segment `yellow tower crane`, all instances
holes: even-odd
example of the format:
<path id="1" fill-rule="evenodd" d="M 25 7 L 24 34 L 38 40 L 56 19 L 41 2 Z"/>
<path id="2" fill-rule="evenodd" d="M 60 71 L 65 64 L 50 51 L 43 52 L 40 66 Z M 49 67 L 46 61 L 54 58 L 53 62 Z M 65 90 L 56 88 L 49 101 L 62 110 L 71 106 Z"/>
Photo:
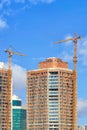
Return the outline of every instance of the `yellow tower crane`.
<path id="1" fill-rule="evenodd" d="M 10 48 L 3 51 L 7 53 L 8 53 L 8 83 L 7 92 L 8 90 L 7 98 L 8 102 L 7 109 L 7 116 L 6 120 L 7 124 L 6 126 L 6 130 L 10 130 L 11 128 L 11 80 L 12 74 L 11 69 L 12 61 L 12 57 L 15 53 L 16 54 L 20 56 L 25 56 L 25 55 L 18 52 L 16 52 L 12 51 L 12 48 Z"/>
<path id="2" fill-rule="evenodd" d="M 77 41 L 82 38 L 81 36 L 77 36 L 75 32 L 74 37 L 75 38 L 70 38 L 65 40 L 61 40 L 54 43 L 57 44 L 64 42 L 73 41 L 74 45 L 74 51 L 73 62 L 74 64 L 73 77 L 74 84 L 73 89 L 73 119 L 72 126 L 72 130 L 76 130 L 77 128 L 77 67 L 76 69 L 77 63 Z"/>

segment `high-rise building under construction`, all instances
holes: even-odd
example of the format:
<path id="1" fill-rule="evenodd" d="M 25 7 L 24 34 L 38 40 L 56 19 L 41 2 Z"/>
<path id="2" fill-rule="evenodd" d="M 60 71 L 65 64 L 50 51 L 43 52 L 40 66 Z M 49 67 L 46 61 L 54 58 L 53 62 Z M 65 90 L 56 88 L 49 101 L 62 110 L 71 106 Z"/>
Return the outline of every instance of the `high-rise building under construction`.
<path id="1" fill-rule="evenodd" d="M 73 115 L 73 109 L 77 110 L 76 109 L 75 106 L 73 106 L 74 92 L 73 87 L 74 83 L 73 78 L 73 71 L 69 69 L 68 68 L 68 63 L 66 62 L 64 62 L 60 59 L 53 57 L 55 58 L 49 58 L 45 60 L 47 61 L 41 62 L 39 64 L 39 69 L 35 70 L 28 71 L 27 74 L 27 130 L 73 130 L 73 121 L 75 117 Z M 75 110 L 74 112 L 76 112 Z M 74 125 L 76 125 L 75 123 Z"/>
<path id="2" fill-rule="evenodd" d="M 1 69 L 0 67 L 0 130 L 11 130 L 11 70 L 8 70 L 4 69 L 1 67 L 2 65 L 1 66 L 1 62 L 0 65 Z"/>

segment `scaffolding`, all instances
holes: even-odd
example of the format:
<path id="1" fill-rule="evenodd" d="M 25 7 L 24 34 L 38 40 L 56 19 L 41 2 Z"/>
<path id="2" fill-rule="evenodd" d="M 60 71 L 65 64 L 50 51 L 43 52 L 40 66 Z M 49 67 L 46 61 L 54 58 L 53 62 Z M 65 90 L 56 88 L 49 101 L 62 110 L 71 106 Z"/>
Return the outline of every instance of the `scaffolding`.
<path id="1" fill-rule="evenodd" d="M 5 70 L 6 69 L 1 69 L 0 72 L 0 130 L 4 129 L 7 130 L 11 130 L 11 71 Z"/>
<path id="2" fill-rule="evenodd" d="M 65 130 L 65 129 L 69 130 L 73 128 L 73 95 L 74 91 L 73 84 L 74 86 L 73 75 L 73 71 L 68 69 L 68 65 L 67 62 L 63 62 L 61 59 L 55 58 L 48 58 L 46 61 L 42 62 L 39 63 L 39 69 L 30 71 L 27 72 L 27 122 L 27 129 L 30 130 L 36 129 L 41 130 L 41 129 L 46 130 L 53 129 L 53 127 L 60 130 Z M 56 108 L 56 115 L 54 115 L 54 111 Z M 56 121 L 52 117 L 57 118 Z M 57 109 L 54 104 L 54 103 L 56 103 Z M 50 102 L 52 103 L 50 106 Z M 49 114 L 51 113 L 52 115 Z"/>

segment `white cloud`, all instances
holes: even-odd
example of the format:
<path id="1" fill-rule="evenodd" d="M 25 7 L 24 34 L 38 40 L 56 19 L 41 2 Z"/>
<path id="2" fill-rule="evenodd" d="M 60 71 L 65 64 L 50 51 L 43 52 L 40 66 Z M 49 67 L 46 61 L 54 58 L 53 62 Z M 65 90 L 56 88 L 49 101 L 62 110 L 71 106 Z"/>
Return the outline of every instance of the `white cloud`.
<path id="1" fill-rule="evenodd" d="M 14 91 L 25 89 L 26 85 L 26 69 L 16 64 L 13 64 L 12 67 L 12 74 L 13 88 Z M 8 63 L 5 63 L 5 67 L 6 69 L 8 65 L 6 64 Z"/>
<path id="2" fill-rule="evenodd" d="M 34 4 L 41 3 L 49 3 L 47 4 L 54 2 L 56 0 L 12 0 L 14 1 L 10 0 L 1 0 L 0 3 L 0 9 L 3 9 L 5 5 L 8 6 L 12 4 L 13 2 L 18 3 L 25 3 L 29 4 L 30 3 Z"/>
<path id="3" fill-rule="evenodd" d="M 13 89 L 16 90 L 24 89 L 26 86 L 26 69 L 18 65 L 14 64 L 12 68 L 13 74 Z"/>
<path id="4" fill-rule="evenodd" d="M 85 99 L 79 99 L 78 102 L 78 117 L 82 117 L 87 115 L 87 100 Z"/>
<path id="5" fill-rule="evenodd" d="M 56 0 L 0 0 L 0 10 L 1 12 L 0 17 L 6 18 L 4 17 L 7 16 L 13 15 L 21 11 L 28 9 L 30 9 L 31 6 L 31 2 L 33 4 L 44 3 L 49 4 L 55 1 Z M 7 25 L 5 21 L 1 21 L 0 19 L 0 28 L 3 28 L 7 26 L 5 25 Z M 20 6 L 17 6 L 17 4 L 20 4 Z"/>
<path id="6" fill-rule="evenodd" d="M 15 64 L 13 64 L 12 67 L 12 90 L 13 94 L 15 94 L 21 98 L 23 102 L 22 102 L 25 106 L 26 98 L 26 69 L 19 65 Z M 8 64 L 6 63 L 5 62 L 4 68 L 7 68 Z"/>
<path id="7" fill-rule="evenodd" d="M 8 27 L 8 26 L 5 20 L 1 19 L 0 20 L 0 29 L 3 29 Z"/>

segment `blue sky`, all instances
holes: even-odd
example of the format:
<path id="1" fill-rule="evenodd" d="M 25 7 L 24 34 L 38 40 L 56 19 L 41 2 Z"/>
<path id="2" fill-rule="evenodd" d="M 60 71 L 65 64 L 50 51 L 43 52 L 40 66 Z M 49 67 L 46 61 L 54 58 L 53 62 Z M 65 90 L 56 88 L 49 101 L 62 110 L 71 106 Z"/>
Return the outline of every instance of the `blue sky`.
<path id="1" fill-rule="evenodd" d="M 82 35 L 82 40 L 78 42 L 78 107 L 79 105 L 78 112 L 79 110 L 78 119 L 78 124 L 83 125 L 87 124 L 87 75 L 86 77 L 87 71 L 87 1 L 85 0 L 84 1 L 80 0 L 26 0 L 0 0 L 0 54 L 0 61 L 4 61 L 6 64 L 7 60 L 7 56 L 4 52 L 3 50 L 9 48 L 10 44 L 12 46 L 14 51 L 18 51 L 23 53 L 27 55 L 24 57 L 16 56 L 18 55 L 13 56 L 13 83 L 14 93 L 19 96 L 23 100 L 23 104 L 25 104 L 26 91 L 25 80 L 25 74 L 26 70 L 29 70 L 38 68 L 38 62 L 42 61 L 46 58 L 51 57 L 57 57 L 61 58 L 65 61 L 69 61 L 69 68 L 73 69 L 73 64 L 72 60 L 73 54 L 73 42 L 63 43 L 61 45 L 57 45 L 53 44 L 55 42 L 59 40 L 68 38 L 69 37 L 73 37 L 75 31 L 78 35 Z"/>

